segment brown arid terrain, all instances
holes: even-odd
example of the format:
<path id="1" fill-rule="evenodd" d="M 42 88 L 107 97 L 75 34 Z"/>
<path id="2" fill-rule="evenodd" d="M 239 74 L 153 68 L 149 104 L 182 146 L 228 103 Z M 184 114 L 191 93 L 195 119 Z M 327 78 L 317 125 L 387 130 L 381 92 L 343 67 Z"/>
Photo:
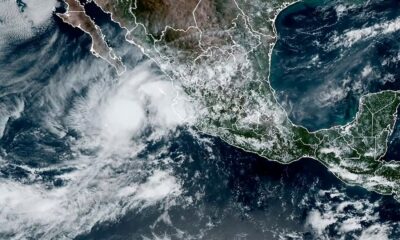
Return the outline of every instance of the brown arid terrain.
<path id="1" fill-rule="evenodd" d="M 116 71 L 120 74 L 124 72 L 125 68 L 123 64 L 119 58 L 113 53 L 112 49 L 108 46 L 100 29 L 85 12 L 84 7 L 80 4 L 79 0 L 68 0 L 64 1 L 69 5 L 66 13 L 56 13 L 64 22 L 69 24 L 74 27 L 78 28 L 90 35 L 92 39 L 92 45 L 91 50 L 94 55 L 102 58 L 108 62 L 115 67 Z"/>
<path id="2" fill-rule="evenodd" d="M 399 162 L 382 162 L 381 159 L 387 149 L 387 141 L 395 125 L 400 98 L 399 91 L 384 91 L 363 96 L 359 103 L 359 111 L 352 121 L 346 124 L 311 132 L 304 127 L 293 124 L 287 114 L 275 97 L 275 92 L 270 85 L 269 76 L 271 56 L 277 36 L 275 25 L 275 19 L 280 11 L 296 1 L 292 0 L 190 0 L 186 1 L 158 0 L 145 1 L 141 0 L 92 0 L 106 13 L 111 14 L 111 18 L 124 29 L 126 41 L 139 48 L 145 55 L 156 63 L 161 71 L 172 80 L 178 82 L 190 99 L 195 102 L 199 109 L 195 127 L 202 132 L 219 137 L 227 143 L 271 160 L 286 164 L 308 157 L 318 160 L 339 178 L 349 184 L 359 185 L 382 194 L 393 194 L 400 200 L 400 166 Z M 83 13 L 71 18 L 72 25 L 81 27 L 91 34 L 95 45 L 106 46 L 105 41 L 90 23 L 90 19 Z M 74 13 L 74 8 L 70 8 L 65 15 L 69 16 Z M 68 0 L 75 7 L 76 1 Z M 105 54 L 104 47 L 100 51 Z M 108 55 L 103 55 L 106 60 Z"/>

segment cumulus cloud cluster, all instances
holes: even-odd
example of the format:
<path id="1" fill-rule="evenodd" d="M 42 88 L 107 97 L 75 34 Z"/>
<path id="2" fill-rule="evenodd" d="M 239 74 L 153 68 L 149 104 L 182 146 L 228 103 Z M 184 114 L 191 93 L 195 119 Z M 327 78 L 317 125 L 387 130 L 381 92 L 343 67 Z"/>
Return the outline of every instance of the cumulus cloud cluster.
<path id="1" fill-rule="evenodd" d="M 378 35 L 384 35 L 399 31 L 400 29 L 400 18 L 396 18 L 395 20 L 389 21 L 374 24 L 374 25 L 359 29 L 352 29 L 348 30 L 343 34 L 339 36 L 336 35 L 332 37 L 332 41 L 335 46 L 351 47 L 354 43 L 375 37 Z"/>
<path id="2" fill-rule="evenodd" d="M 83 59 L 79 63 L 68 67 L 68 71 L 59 70 L 48 83 L 39 87 L 32 83 L 31 76 L 20 80 L 31 87 L 17 95 L 35 96 L 34 98 L 20 97 L 14 105 L 14 110 L 4 114 L 3 125 L 7 125 L 10 118 L 17 119 L 23 115 L 39 124 L 40 130 L 31 133 L 42 139 L 41 131 L 47 132 L 66 142 L 72 153 L 71 158 L 43 167 L 20 165 L 29 175 L 24 183 L 14 178 L 0 178 L 0 235 L 16 239 L 25 239 L 29 237 L 45 239 L 69 239 L 89 231 L 95 224 L 105 221 L 114 221 L 129 211 L 136 212 L 150 206 L 156 205 L 166 210 L 183 191 L 179 181 L 165 165 L 170 159 L 166 156 L 161 159 L 157 156 L 166 149 L 139 155 L 144 152 L 149 142 L 163 141 L 178 126 L 189 124 L 193 121 L 195 114 L 194 108 L 180 87 L 155 72 L 150 61 L 143 61 L 133 69 L 118 77 L 102 64 L 92 64 L 99 60 L 94 59 Z M 51 188 L 47 181 L 36 181 L 42 171 L 59 171 L 63 169 L 70 169 L 56 176 L 64 184 Z M 7 155 L 3 155 L 0 164 L 7 164 L 8 160 Z M 76 132 L 74 136 L 67 135 L 71 131 Z M 160 167 L 160 161 L 164 162 L 164 167 Z M 29 104 L 29 109 L 24 108 L 25 104 Z"/>
<path id="3" fill-rule="evenodd" d="M 338 239 L 344 239 L 349 236 L 355 239 L 389 239 L 392 230 L 397 228 L 399 224 L 382 221 L 377 210 L 382 204 L 381 200 L 374 200 L 353 198 L 348 196 L 344 193 L 335 188 L 327 190 L 322 190 L 318 192 L 318 200 L 315 207 L 308 212 L 305 225 L 312 230 L 319 239 L 330 239 L 337 234 Z"/>
<path id="4" fill-rule="evenodd" d="M 43 0 L 39 1 L 35 0 L 25 0 L 20 2 L 12 0 L 6 0 L 0 2 L 0 42 L 0 46 L 10 41 L 23 40 L 33 36 L 39 32 L 43 31 L 51 22 L 51 18 L 54 9 L 57 5 L 57 0 Z"/>

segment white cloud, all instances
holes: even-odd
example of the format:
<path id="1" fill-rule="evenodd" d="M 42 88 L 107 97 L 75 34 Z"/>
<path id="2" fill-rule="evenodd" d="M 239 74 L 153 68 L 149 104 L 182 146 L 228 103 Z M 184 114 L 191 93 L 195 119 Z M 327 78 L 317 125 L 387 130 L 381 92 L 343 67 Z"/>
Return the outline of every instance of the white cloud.
<path id="1" fill-rule="evenodd" d="M 26 4 L 26 6 L 23 11 L 20 10 L 15 0 L 7 0 L 3 1 L 0 1 L 0 14 L 1 18 L 0 25 L 0 46 L 10 40 L 17 40 L 26 39 L 33 36 L 38 32 L 47 27 L 50 23 L 53 10 L 57 3 L 57 0 L 26 0 L 22 1 Z"/>
<path id="2" fill-rule="evenodd" d="M 337 221 L 333 215 L 329 214 L 322 214 L 317 210 L 313 210 L 309 212 L 309 213 L 306 220 L 306 224 L 310 226 L 318 235 L 322 235 L 326 228 Z"/>
<path id="3" fill-rule="evenodd" d="M 373 71 L 372 67 L 369 65 L 368 65 L 364 67 L 361 73 L 361 76 L 364 78 L 371 74 Z"/>
<path id="4" fill-rule="evenodd" d="M 149 61 L 136 67 L 133 71 L 128 71 L 119 79 L 117 83 L 109 84 L 111 82 L 116 80 L 108 80 L 105 82 L 100 82 L 90 88 L 86 97 L 79 100 L 67 118 L 67 125 L 75 129 L 89 137 L 92 144 L 99 144 L 106 147 L 110 150 L 117 152 L 121 152 L 121 147 L 129 147 L 131 140 L 136 138 L 141 137 L 142 132 L 146 127 L 150 127 L 154 129 L 153 136 L 163 135 L 177 126 L 183 124 L 193 121 L 195 115 L 193 103 L 187 100 L 183 91 L 179 86 L 175 86 L 167 79 L 153 73 L 152 72 Z"/>
<path id="5" fill-rule="evenodd" d="M 374 224 L 363 231 L 359 239 L 362 240 L 378 240 L 376 239 L 383 240 L 387 240 L 389 239 L 387 233 L 388 229 L 389 230 L 388 226 L 380 224 Z"/>
<path id="6" fill-rule="evenodd" d="M 2 137 L 7 123 L 10 118 L 19 118 L 24 108 L 24 103 L 22 100 L 18 99 L 17 98 L 15 105 L 9 104 L 7 102 L 5 103 L 0 103 L 0 138 Z"/>
<path id="7" fill-rule="evenodd" d="M 180 124 L 186 124 L 189 118 L 194 116 L 191 102 L 187 101 L 181 88 L 153 73 L 149 63 L 144 62 L 118 79 L 112 79 L 106 73 L 101 77 L 94 77 L 92 69 L 83 71 L 87 65 L 72 68 L 63 76 L 67 81 L 51 81 L 49 85 L 42 89 L 45 117 L 43 128 L 51 128 L 56 125 L 61 133 L 73 128 L 81 136 L 68 142 L 76 158 L 57 164 L 51 165 L 47 170 L 65 168 L 76 169 L 59 176 L 66 184 L 57 188 L 51 188 L 39 183 L 27 184 L 9 179 L 0 179 L 0 234 L 12 234 L 14 239 L 24 239 L 28 237 L 37 237 L 44 233 L 43 239 L 67 239 L 88 231 L 98 222 L 117 219 L 127 211 L 139 211 L 143 208 L 158 204 L 167 209 L 182 192 L 180 183 L 172 174 L 170 169 L 158 167 L 159 161 L 168 162 L 169 158 L 157 159 L 159 151 L 139 159 L 136 154 L 146 147 L 146 142 L 150 138 L 142 135 L 144 128 L 150 128 L 153 133 L 150 137 L 163 137 Z M 65 102 L 74 90 L 79 91 L 87 84 L 88 88 L 85 95 L 69 103 Z M 44 170 L 33 168 L 28 170 L 34 175 Z M 81 153 L 87 149 L 92 150 L 93 154 L 87 155 Z M 62 114 L 67 109 L 66 117 Z"/>
<path id="8" fill-rule="evenodd" d="M 343 233 L 351 232 L 354 231 L 362 229 L 362 227 L 358 219 L 346 219 L 340 226 L 339 231 Z"/>
<path id="9" fill-rule="evenodd" d="M 312 204 L 316 205 L 308 212 L 305 224 L 313 230 L 316 238 L 321 239 L 331 239 L 330 234 L 338 234 L 343 240 L 345 236 L 351 236 L 356 239 L 388 239 L 391 230 L 399 227 L 398 223 L 393 222 L 384 224 L 380 223 L 381 219 L 379 215 L 379 209 L 382 203 L 380 200 L 376 200 L 372 201 L 367 198 L 353 197 L 348 195 L 344 188 L 340 190 L 334 188 L 327 190 L 320 190 L 314 198 L 307 196 L 302 203 L 303 206 L 308 207 Z M 315 203 L 307 201 L 309 199 L 318 199 Z"/>
<path id="10" fill-rule="evenodd" d="M 166 171 L 156 170 L 142 184 L 136 183 L 136 190 L 129 194 L 114 194 L 121 189 L 125 189 L 133 184 L 129 174 L 138 174 L 138 169 L 132 169 L 130 173 L 119 174 L 110 170 L 111 165 L 110 160 L 99 160 L 91 159 L 99 166 L 87 165 L 76 173 L 68 177 L 70 183 L 64 187 L 48 190 L 40 185 L 28 185 L 3 179 L 0 183 L 0 233 L 7 234 L 14 234 L 13 239 L 25 239 L 29 237 L 37 237 L 44 233 L 46 234 L 40 239 L 54 239 L 71 238 L 90 229 L 97 222 L 116 219 L 130 209 L 137 209 L 156 204 L 168 197 L 176 197 L 181 193 L 180 186 L 176 179 Z"/>
<path id="11" fill-rule="evenodd" d="M 381 23 L 377 23 L 371 26 L 360 29 L 354 29 L 346 31 L 345 33 L 339 36 L 334 36 L 332 39 L 334 45 L 337 46 L 351 47 L 354 44 L 360 41 L 374 37 L 378 35 L 387 34 L 395 32 L 400 30 L 400 18 L 397 18 L 392 21 L 389 21 Z"/>

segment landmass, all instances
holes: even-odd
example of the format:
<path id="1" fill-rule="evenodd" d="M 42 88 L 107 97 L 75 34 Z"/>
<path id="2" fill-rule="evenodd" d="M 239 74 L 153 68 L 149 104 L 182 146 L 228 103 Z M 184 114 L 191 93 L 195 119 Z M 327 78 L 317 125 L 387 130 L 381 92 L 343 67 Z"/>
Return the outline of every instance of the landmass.
<path id="1" fill-rule="evenodd" d="M 56 13 L 64 22 L 69 24 L 74 27 L 78 28 L 90 35 L 92 42 L 91 51 L 96 57 L 100 57 L 105 60 L 115 68 L 118 74 L 122 74 L 125 70 L 125 67 L 121 60 L 113 51 L 107 44 L 101 31 L 101 30 L 86 13 L 83 5 L 77 0 L 66 0 L 65 2 L 67 5 L 67 11 L 64 13 Z"/>
<path id="2" fill-rule="evenodd" d="M 318 160 L 339 178 L 348 184 L 354 184 L 382 194 L 392 194 L 400 201 L 400 163 L 396 161 L 387 162 L 382 160 L 387 149 L 388 139 L 394 127 L 400 102 L 400 93 L 395 91 L 384 91 L 363 96 L 360 100 L 359 111 L 352 122 L 345 125 L 309 132 L 306 128 L 293 124 L 275 98 L 274 91 L 269 83 L 270 59 L 277 35 L 274 24 L 275 19 L 280 11 L 296 1 L 292 0 L 256 0 L 252 1 L 238 0 L 124 0 L 117 1 L 106 0 L 92 0 L 126 31 L 126 40 L 138 47 L 150 58 L 156 62 L 164 73 L 174 81 L 179 81 L 191 99 L 202 106 L 196 126 L 200 131 L 219 137 L 228 143 L 247 151 L 256 153 L 270 160 L 286 164 L 306 157 Z M 74 25 L 81 26 L 88 21 L 86 17 L 75 17 Z M 92 36 L 93 41 L 105 41 Z M 98 31 L 86 31 L 91 35 Z M 68 4 L 75 1 L 65 0 Z M 70 14 L 71 8 L 65 14 Z"/>

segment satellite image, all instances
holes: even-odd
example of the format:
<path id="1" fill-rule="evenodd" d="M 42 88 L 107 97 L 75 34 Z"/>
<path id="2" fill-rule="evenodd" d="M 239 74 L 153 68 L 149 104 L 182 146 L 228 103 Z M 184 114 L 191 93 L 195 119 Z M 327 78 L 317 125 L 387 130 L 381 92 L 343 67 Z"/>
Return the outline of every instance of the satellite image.
<path id="1" fill-rule="evenodd" d="M 327 239 L 400 240 L 400 1 L 394 0 L 0 0 L 0 239 L 25 240 L 180 240 L 266 240 Z"/>

